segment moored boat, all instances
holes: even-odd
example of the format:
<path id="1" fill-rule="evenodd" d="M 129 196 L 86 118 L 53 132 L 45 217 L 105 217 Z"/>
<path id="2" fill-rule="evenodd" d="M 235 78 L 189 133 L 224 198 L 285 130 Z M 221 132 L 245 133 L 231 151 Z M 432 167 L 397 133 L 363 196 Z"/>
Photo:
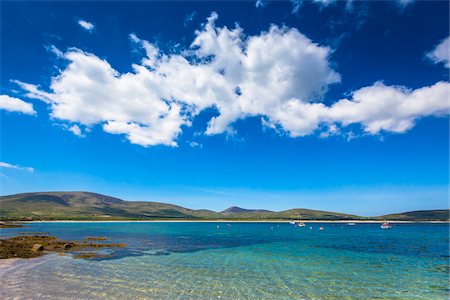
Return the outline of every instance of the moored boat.
<path id="1" fill-rule="evenodd" d="M 380 229 L 390 229 L 393 227 L 387 222 L 383 222 L 380 227 L 382 228 Z"/>

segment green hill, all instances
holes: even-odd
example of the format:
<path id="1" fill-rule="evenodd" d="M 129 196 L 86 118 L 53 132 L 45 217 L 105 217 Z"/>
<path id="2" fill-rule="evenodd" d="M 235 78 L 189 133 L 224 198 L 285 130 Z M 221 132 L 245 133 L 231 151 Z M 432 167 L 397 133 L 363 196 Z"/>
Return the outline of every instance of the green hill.
<path id="1" fill-rule="evenodd" d="M 194 210 L 175 205 L 156 202 L 126 201 L 117 198 L 89 192 L 38 192 L 36 193 L 27 193 L 4 196 L 0 196 L 0 219 L 64 220 L 151 220 L 166 219 L 195 220 L 216 220 L 220 219 L 237 220 L 365 220 L 369 219 L 380 220 L 399 220 L 412 221 L 449 220 L 449 210 L 438 210 L 407 212 L 399 214 L 394 214 L 371 218 L 365 218 L 354 215 L 323 211 L 304 209 L 293 209 L 277 212 L 259 209 L 245 209 L 237 207 L 232 207 L 221 212 L 216 212 L 208 210 Z"/>
<path id="2" fill-rule="evenodd" d="M 379 217 L 386 220 L 391 220 L 414 221 L 445 221 L 449 220 L 449 210 L 423 210 L 419 211 L 406 212 L 397 214 L 391 214 Z"/>
<path id="3" fill-rule="evenodd" d="M 216 212 L 205 210 L 193 210 L 174 205 L 155 202 L 126 201 L 116 198 L 94 193 L 86 192 L 42 192 L 40 193 L 29 193 L 4 196 L 0 196 L 0 216 L 3 218 L 27 218 L 40 219 L 79 220 L 88 219 L 93 220 L 124 219 L 190 219 L 213 218 L 219 218 L 222 216 Z"/>

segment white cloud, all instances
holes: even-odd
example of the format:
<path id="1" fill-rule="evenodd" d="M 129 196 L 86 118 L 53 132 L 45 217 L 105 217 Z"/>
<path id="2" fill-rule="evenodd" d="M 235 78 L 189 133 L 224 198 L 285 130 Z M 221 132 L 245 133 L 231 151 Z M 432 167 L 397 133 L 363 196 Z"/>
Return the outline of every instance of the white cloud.
<path id="1" fill-rule="evenodd" d="M 29 172 L 34 172 L 34 168 L 28 167 L 23 167 L 4 162 L 0 162 L 0 168 L 8 168 L 12 169 L 23 170 Z"/>
<path id="2" fill-rule="evenodd" d="M 82 132 L 79 126 L 75 124 L 75 125 L 70 126 L 68 129 L 68 130 L 77 136 L 82 137 L 86 136 L 82 133 Z"/>
<path id="3" fill-rule="evenodd" d="M 86 30 L 90 32 L 92 32 L 95 27 L 95 25 L 94 24 L 81 19 L 78 22 L 79 25 Z"/>
<path id="4" fill-rule="evenodd" d="M 441 116 L 449 114 L 449 100 L 450 84 L 446 82 L 439 82 L 433 85 L 411 90 L 405 87 L 393 86 L 387 86 L 382 83 L 378 82 L 371 86 L 362 88 L 354 92 L 351 100 L 343 99 L 334 104 L 329 108 L 328 117 L 331 121 L 340 123 L 345 126 L 352 124 L 361 124 L 366 132 L 372 134 L 376 134 L 384 131 L 401 133 L 410 129 L 414 126 L 417 119 L 428 116 Z"/>
<path id="5" fill-rule="evenodd" d="M 0 109 L 1 109 L 12 112 L 18 112 L 26 114 L 34 115 L 37 113 L 36 112 L 33 108 L 32 104 L 23 101 L 17 98 L 11 97 L 7 95 L 0 95 Z"/>
<path id="6" fill-rule="evenodd" d="M 412 90 L 398 86 L 387 86 L 380 82 L 378 82 L 371 86 L 365 87 L 353 92 L 351 99 L 342 99 L 329 106 L 319 103 L 306 103 L 293 99 L 271 116 L 272 127 L 280 126 L 293 137 L 309 135 L 315 132 L 318 128 L 323 127 L 323 131 L 319 135 L 323 137 L 340 134 L 340 131 L 336 125 L 345 127 L 354 124 L 359 124 L 367 134 L 378 134 L 383 131 L 387 132 L 402 133 L 414 127 L 416 121 L 423 117 L 449 115 L 449 102 L 450 84 L 446 82 L 439 82 L 433 85 Z"/>
<path id="7" fill-rule="evenodd" d="M 435 64 L 442 63 L 444 64 L 446 68 L 450 68 L 450 37 L 447 37 L 438 44 L 431 52 L 427 53 L 427 58 L 428 58 L 434 62 Z"/>
<path id="8" fill-rule="evenodd" d="M 16 81 L 27 93 L 28 97 L 37 98 L 49 104 L 53 118 L 89 127 L 100 124 L 105 132 L 124 135 L 132 143 L 144 146 L 162 145 L 177 146 L 176 140 L 186 126 L 190 126 L 194 117 L 207 108 L 217 108 L 218 115 L 209 121 L 205 133 L 209 135 L 234 132 L 232 125 L 236 120 L 252 116 L 261 116 L 266 126 L 288 134 L 293 137 L 309 135 L 319 131 L 334 135 L 341 133 L 339 128 L 359 123 L 367 134 L 377 134 L 382 131 L 403 132 L 413 127 L 416 120 L 425 116 L 448 114 L 448 83 L 442 82 L 415 90 L 378 83 L 355 91 L 351 99 L 342 99 L 328 107 L 321 102 L 330 85 L 340 82 L 340 75 L 332 69 L 329 60 L 332 50 L 328 47 L 313 42 L 296 29 L 272 25 L 268 31 L 252 36 L 246 36 L 240 26 L 233 29 L 216 27 L 217 14 L 213 13 L 201 29 L 195 32 L 196 36 L 189 49 L 180 54 L 166 54 L 153 44 L 130 33 L 130 40 L 144 49 L 146 53 L 140 64 L 132 65 L 132 72 L 120 74 L 106 60 L 78 49 L 69 49 L 63 56 L 69 62 L 57 77 L 52 78 L 49 92 L 42 91 L 38 86 Z"/>

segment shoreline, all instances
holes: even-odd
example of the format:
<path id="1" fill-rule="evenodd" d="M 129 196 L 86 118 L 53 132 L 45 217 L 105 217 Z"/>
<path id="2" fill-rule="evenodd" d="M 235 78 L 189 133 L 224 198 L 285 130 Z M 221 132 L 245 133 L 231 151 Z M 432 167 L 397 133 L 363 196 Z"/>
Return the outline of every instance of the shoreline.
<path id="1" fill-rule="evenodd" d="M 32 221 L 14 221 L 20 223 L 288 223 L 291 221 L 307 223 L 335 223 L 340 224 L 344 223 L 375 224 L 384 222 L 400 224 L 420 223 L 439 224 L 450 224 L 450 220 L 448 221 L 415 221 L 393 220 L 233 220 L 222 219 L 218 220 L 54 220 Z"/>

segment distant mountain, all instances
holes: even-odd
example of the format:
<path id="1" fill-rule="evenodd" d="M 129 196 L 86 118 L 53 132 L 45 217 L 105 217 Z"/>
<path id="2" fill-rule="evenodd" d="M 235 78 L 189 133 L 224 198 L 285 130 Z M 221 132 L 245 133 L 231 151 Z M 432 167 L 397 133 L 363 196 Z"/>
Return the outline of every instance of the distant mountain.
<path id="1" fill-rule="evenodd" d="M 254 209 L 246 209 L 235 206 L 233 206 L 221 212 L 223 214 L 232 214 L 237 213 L 235 214 L 246 213 L 271 213 L 273 212 L 268 210 Z"/>
<path id="2" fill-rule="evenodd" d="M 208 210 L 194 210 L 175 205 L 156 202 L 126 201 L 117 198 L 90 192 L 38 192 L 36 193 L 27 193 L 4 196 L 0 196 L 0 219 L 64 220 L 144 220 L 148 219 L 213 220 L 223 219 L 232 220 L 366 220 L 370 219 L 379 220 L 399 220 L 412 221 L 449 220 L 449 210 L 434 210 L 409 212 L 388 215 L 371 218 L 366 218 L 354 215 L 323 211 L 304 209 L 294 209 L 277 212 L 260 209 L 246 209 L 238 207 L 231 207 L 221 212 L 216 212 Z"/>

